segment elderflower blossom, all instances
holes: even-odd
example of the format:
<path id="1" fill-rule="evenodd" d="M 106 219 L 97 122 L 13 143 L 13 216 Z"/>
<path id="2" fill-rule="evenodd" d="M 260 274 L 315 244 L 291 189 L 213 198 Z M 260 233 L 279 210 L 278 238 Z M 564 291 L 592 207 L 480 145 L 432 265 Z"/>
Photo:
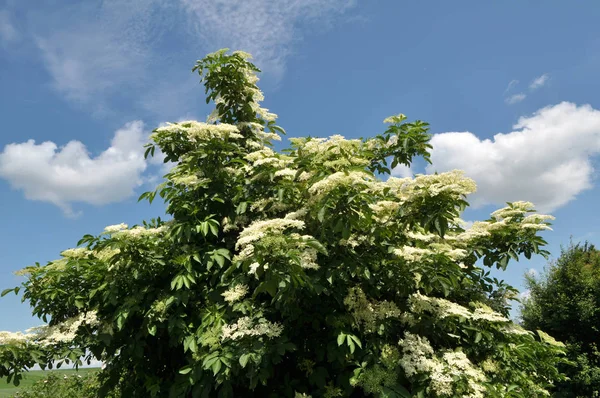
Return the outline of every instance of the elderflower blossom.
<path id="1" fill-rule="evenodd" d="M 411 377 L 418 374 L 427 374 L 434 370 L 438 366 L 438 361 L 434 356 L 434 351 L 427 338 L 409 332 L 405 332 L 404 338 L 399 341 L 399 344 L 402 350 L 402 355 L 399 361 L 400 366 L 402 367 L 407 377 Z"/>
<path id="2" fill-rule="evenodd" d="M 30 341 L 35 335 L 33 334 L 18 332 L 0 331 L 0 346 L 7 345 L 11 345 L 24 344 Z"/>
<path id="3" fill-rule="evenodd" d="M 70 342 L 75 338 L 80 327 L 84 325 L 92 327 L 98 326 L 99 322 L 97 318 L 96 311 L 89 311 L 86 313 L 82 313 L 77 316 L 68 319 L 55 325 L 49 326 L 43 326 L 30 329 L 27 331 L 33 334 L 37 342 L 42 345 L 48 345 L 66 342 Z"/>
<path id="4" fill-rule="evenodd" d="M 261 265 L 257 262 L 254 262 L 249 265 L 249 269 L 248 274 L 255 275 L 257 271 L 260 266 Z"/>
<path id="5" fill-rule="evenodd" d="M 552 228 L 546 224 L 522 223 L 524 224 L 521 224 L 521 228 L 525 229 L 542 230 L 552 230 Z"/>
<path id="6" fill-rule="evenodd" d="M 128 228 L 128 225 L 124 223 L 122 223 L 120 224 L 107 226 L 104 230 L 105 233 L 113 233 L 118 232 L 124 230 Z"/>
<path id="7" fill-rule="evenodd" d="M 535 223 L 535 224 L 544 222 L 548 220 L 552 221 L 556 218 L 550 215 L 538 214 L 532 214 L 527 216 L 522 220 L 522 223 L 526 224 L 527 223 Z"/>
<path id="8" fill-rule="evenodd" d="M 320 268 L 317 262 L 317 257 L 318 253 L 317 250 L 309 247 L 305 247 L 300 256 L 300 266 L 304 269 L 313 269 L 315 270 Z"/>
<path id="9" fill-rule="evenodd" d="M 251 224 L 243 230 L 241 231 L 236 245 L 236 249 L 242 248 L 253 242 L 258 241 L 269 233 L 280 233 L 289 228 L 303 229 L 305 225 L 303 221 L 289 219 L 277 218 L 275 219 L 257 221 Z"/>
<path id="10" fill-rule="evenodd" d="M 297 170 L 292 169 L 288 168 L 284 168 L 275 172 L 274 175 L 276 177 L 282 177 L 286 178 L 290 177 L 293 179 L 297 173 Z"/>
<path id="11" fill-rule="evenodd" d="M 565 347 L 564 343 L 558 341 L 548 334 L 540 330 L 537 330 L 537 333 L 541 340 L 546 343 L 557 347 Z"/>
<path id="12" fill-rule="evenodd" d="M 390 318 L 400 318 L 401 312 L 394 302 L 382 301 L 368 300 L 364 292 L 359 288 L 352 288 L 344 300 L 344 303 L 358 323 L 363 325 L 367 331 L 374 331 L 377 325 L 383 320 Z"/>
<path id="13" fill-rule="evenodd" d="M 453 237 L 459 241 L 466 242 L 482 237 L 489 236 L 490 234 L 489 229 L 490 223 L 486 222 L 474 222 L 472 227 L 457 235 Z"/>
<path id="14" fill-rule="evenodd" d="M 77 259 L 86 257 L 87 255 L 91 253 L 90 251 L 85 248 L 71 248 L 73 249 L 68 249 L 61 252 L 60 255 L 66 258 Z"/>
<path id="15" fill-rule="evenodd" d="M 501 330 L 503 333 L 515 335 L 528 335 L 532 332 L 530 332 L 524 329 L 520 326 L 513 323 L 508 323 L 507 325 L 503 326 Z"/>
<path id="16" fill-rule="evenodd" d="M 235 50 L 237 51 L 232 52 L 232 55 L 236 55 L 240 57 L 245 60 L 247 60 L 252 59 L 252 55 L 246 52 L 239 50 Z"/>
<path id="17" fill-rule="evenodd" d="M 255 323 L 251 318 L 246 316 L 238 319 L 235 323 L 222 326 L 222 331 L 221 340 L 237 340 L 247 336 L 265 336 L 269 338 L 278 337 L 283 331 L 283 326 L 278 323 L 273 323 L 266 320 L 262 319 Z"/>
<path id="18" fill-rule="evenodd" d="M 182 175 L 178 176 L 172 176 L 170 179 L 174 184 L 188 186 L 193 186 L 204 183 L 210 181 L 209 179 L 205 178 L 200 179 L 195 175 Z"/>
<path id="19" fill-rule="evenodd" d="M 440 358 L 437 357 L 427 338 L 407 332 L 399 342 L 402 352 L 399 362 L 407 377 L 426 376 L 430 381 L 428 389 L 437 396 L 452 396 L 454 392 L 454 386 L 457 380 L 461 379 L 466 380 L 471 392 L 464 397 L 483 398 L 485 390 L 481 383 L 486 381 L 486 377 L 481 370 L 475 367 L 462 351 L 445 351 Z"/>
<path id="20" fill-rule="evenodd" d="M 437 239 L 438 236 L 434 234 L 428 233 L 423 233 L 419 231 L 408 231 L 407 233 L 406 231 L 406 236 L 412 239 L 424 242 L 429 242 L 433 240 Z"/>
<path id="21" fill-rule="evenodd" d="M 156 228 L 146 228 L 142 226 L 137 226 L 131 229 L 123 230 L 118 233 L 117 237 L 128 237 L 134 239 L 138 239 L 144 237 L 151 236 L 155 236 L 161 234 L 165 232 L 167 228 L 164 225 Z"/>
<path id="22" fill-rule="evenodd" d="M 255 151 L 248 154 L 244 157 L 247 160 L 251 162 L 255 162 L 258 160 L 265 158 L 271 158 L 275 156 L 276 156 L 275 152 L 270 148 L 262 146 L 260 150 Z"/>
<path id="23" fill-rule="evenodd" d="M 470 319 L 472 315 L 468 308 L 462 306 L 445 299 L 425 296 L 418 292 L 417 292 L 409 296 L 408 303 L 412 312 L 417 314 L 421 314 L 425 312 L 428 312 L 441 319 L 448 317 L 460 317 Z"/>
<path id="24" fill-rule="evenodd" d="M 317 196 L 317 197 L 328 193 L 340 186 L 346 186 L 367 185 L 373 178 L 365 172 L 353 171 L 347 174 L 344 172 L 337 172 L 332 174 L 313 184 L 308 191 L 313 195 Z"/>
<path id="25" fill-rule="evenodd" d="M 221 294 L 226 302 L 232 303 L 237 301 L 244 297 L 248 292 L 248 286 L 243 284 L 240 284 L 230 288 L 223 293 Z"/>
<path id="26" fill-rule="evenodd" d="M 404 246 L 398 249 L 394 249 L 393 253 L 397 256 L 405 260 L 411 262 L 421 261 L 424 257 L 429 256 L 435 254 L 434 252 L 428 249 L 419 248 L 408 246 Z"/>
<path id="27" fill-rule="evenodd" d="M 284 216 L 285 219 L 288 219 L 297 220 L 307 215 L 308 213 L 308 209 L 306 208 L 302 208 L 296 211 L 292 212 L 291 212 Z"/>
<path id="28" fill-rule="evenodd" d="M 481 303 L 477 303 L 472 305 L 477 306 L 473 312 L 472 317 L 473 320 L 483 320 L 489 322 L 498 323 L 498 322 L 502 323 L 509 322 L 509 319 L 497 312 L 492 310 L 489 306 Z"/>
<path id="29" fill-rule="evenodd" d="M 256 134 L 257 137 L 266 142 L 271 141 L 269 140 L 281 141 L 281 137 L 279 134 L 271 132 L 257 131 Z"/>
<path id="30" fill-rule="evenodd" d="M 150 138 L 157 142 L 161 140 L 163 136 L 166 136 L 177 133 L 184 133 L 190 141 L 198 142 L 207 141 L 214 139 L 224 139 L 229 138 L 238 139 L 243 137 L 238 131 L 236 126 L 224 123 L 216 124 L 211 124 L 192 120 L 176 123 L 169 123 L 165 126 L 157 128 Z"/>

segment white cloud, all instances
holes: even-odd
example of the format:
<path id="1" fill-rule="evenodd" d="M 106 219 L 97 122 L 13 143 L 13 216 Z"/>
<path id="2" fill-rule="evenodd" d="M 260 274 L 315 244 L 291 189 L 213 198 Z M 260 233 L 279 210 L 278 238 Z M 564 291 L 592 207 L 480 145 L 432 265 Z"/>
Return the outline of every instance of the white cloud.
<path id="1" fill-rule="evenodd" d="M 593 169 L 591 159 L 600 153 L 600 112 L 588 105 L 578 106 L 572 103 L 565 102 L 543 108 L 530 116 L 520 118 L 512 132 L 496 134 L 492 139 L 481 139 L 469 132 L 452 132 L 433 135 L 432 165 L 427 168 L 428 172 L 461 169 L 478 183 L 478 192 L 469 199 L 475 207 L 488 204 L 503 205 L 506 201 L 525 200 L 532 201 L 541 211 L 552 211 L 575 199 L 579 193 L 592 187 Z"/>
<path id="2" fill-rule="evenodd" d="M 110 98 L 126 99 L 145 111 L 158 111 L 157 119 L 165 119 L 185 109 L 197 93 L 197 85 L 189 84 L 191 67 L 196 58 L 222 47 L 245 50 L 252 53 L 261 68 L 276 79 L 280 77 L 294 45 L 302 36 L 300 26 L 314 30 L 331 25 L 334 18 L 353 6 L 355 0 L 246 0 L 242 1 L 224 0 L 104 0 L 98 5 L 94 2 L 83 2 L 54 9 L 27 10 L 33 22 L 31 32 L 54 87 L 70 101 L 93 107 L 96 112 L 110 111 Z"/>
<path id="3" fill-rule="evenodd" d="M 536 78 L 531 82 L 529 86 L 530 90 L 534 90 L 539 88 L 545 85 L 549 78 L 549 74 L 546 73 Z"/>
<path id="4" fill-rule="evenodd" d="M 512 104 L 510 105 L 523 101 L 526 97 L 526 95 L 522 93 L 517 93 L 519 94 L 515 94 L 507 98 L 505 101 L 508 104 Z"/>
<path id="5" fill-rule="evenodd" d="M 352 0 L 245 0 L 241 1 L 221 0 L 182 0 L 182 3 L 188 12 L 196 30 L 205 41 L 212 43 L 214 49 L 225 47 L 247 51 L 253 54 L 258 63 L 267 71 L 280 76 L 284 71 L 286 59 L 291 54 L 292 45 L 302 36 L 298 25 L 302 22 L 316 22 L 322 27 L 331 22 L 331 17 L 344 12 L 356 3 Z"/>
<path id="6" fill-rule="evenodd" d="M 123 200 L 131 196 L 142 181 L 141 176 L 147 165 L 143 157 L 143 146 L 145 138 L 142 121 L 132 121 L 116 131 L 110 147 L 95 157 L 91 157 L 84 144 L 78 141 L 71 141 L 59 148 L 54 142 L 47 141 L 37 145 L 34 140 L 6 145 L 0 156 L 0 176 L 8 181 L 12 188 L 23 191 L 26 199 L 48 202 L 60 207 L 69 216 L 77 215 L 72 208 L 73 203 L 81 202 L 96 205 L 102 205 Z"/>
<path id="7" fill-rule="evenodd" d="M 537 277 L 539 273 L 536 269 L 532 268 L 530 268 L 526 271 L 526 275 L 533 278 Z"/>
<path id="8" fill-rule="evenodd" d="M 519 83 L 519 80 L 514 79 L 510 81 L 506 88 L 504 92 L 507 93 L 509 91 Z"/>
<path id="9" fill-rule="evenodd" d="M 517 298 L 522 301 L 525 300 L 529 299 L 531 296 L 531 291 L 530 289 L 526 289 L 518 294 Z"/>
<path id="10" fill-rule="evenodd" d="M 8 12 L 5 10 L 0 10 L 0 43 L 6 44 L 15 41 L 19 36 L 18 32 L 12 23 L 9 16 Z"/>
<path id="11" fill-rule="evenodd" d="M 155 25 L 151 21 L 157 6 L 156 1 L 148 0 L 133 0 L 125 2 L 105 0 L 99 8 L 84 3 L 80 6 L 63 7 L 52 12 L 46 11 L 37 16 L 35 27 L 32 33 L 45 67 L 50 75 L 53 87 L 72 102 L 92 105 L 95 112 L 104 112 L 108 107 L 106 101 L 113 96 L 123 96 L 146 83 L 154 55 L 151 48 L 152 41 L 158 39 L 161 30 L 165 28 L 165 21 Z"/>
<path id="12" fill-rule="evenodd" d="M 410 167 L 403 164 L 398 164 L 392 171 L 392 175 L 396 177 L 406 178 L 409 177 L 413 177 L 413 171 Z"/>

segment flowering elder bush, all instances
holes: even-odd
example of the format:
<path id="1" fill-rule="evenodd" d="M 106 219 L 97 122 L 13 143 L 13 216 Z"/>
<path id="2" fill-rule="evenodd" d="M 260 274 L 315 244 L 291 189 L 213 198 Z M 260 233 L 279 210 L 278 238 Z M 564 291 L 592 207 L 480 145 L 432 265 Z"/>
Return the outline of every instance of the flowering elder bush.
<path id="1" fill-rule="evenodd" d="M 554 365 L 561 360 L 562 346 L 549 336 L 526 331 L 507 319 L 508 302 L 515 289 L 489 276 L 488 267 L 506 268 L 509 260 L 544 252 L 537 231 L 547 229 L 550 217 L 536 214 L 530 202 L 515 202 L 467 228 L 459 217 L 476 185 L 459 171 L 411 178 L 383 178 L 398 164 L 410 165 L 414 156 L 430 157 L 426 122 L 408 123 L 403 115 L 389 117 L 385 133 L 369 139 L 321 138 L 292 138 L 290 147 L 279 154 L 270 147 L 284 131 L 275 124 L 276 116 L 260 105 L 263 96 L 256 85 L 258 71 L 245 53 L 222 50 L 203 58 L 194 68 L 202 77 L 208 98 L 217 105 L 207 122 L 185 121 L 155 129 L 145 155 L 164 154 L 165 161 L 176 164 L 157 188 L 140 196 L 152 202 L 157 195 L 166 201 L 170 221 L 156 220 L 130 229 L 124 224 L 107 227 L 99 236 L 84 236 L 77 249 L 66 250 L 60 260 L 24 269 L 29 278 L 21 287 L 35 314 L 49 320 L 49 326 L 24 334 L 3 336 L 0 351 L 0 375 L 15 375 L 35 363 L 46 365 L 53 359 L 77 360 L 85 351 L 107 363 L 99 376 L 103 386 L 100 396 L 118 387 L 124 396 L 219 397 L 247 396 L 268 397 L 534 397 L 546 395 L 554 380 L 561 378 Z"/>

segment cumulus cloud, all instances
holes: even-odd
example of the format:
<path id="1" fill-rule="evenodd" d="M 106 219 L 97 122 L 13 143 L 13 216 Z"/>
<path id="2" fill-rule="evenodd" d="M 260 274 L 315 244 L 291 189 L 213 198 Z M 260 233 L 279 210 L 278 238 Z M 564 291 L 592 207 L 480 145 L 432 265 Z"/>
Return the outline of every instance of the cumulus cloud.
<path id="1" fill-rule="evenodd" d="M 8 11 L 4 10 L 0 10 L 0 43 L 5 44 L 12 42 L 17 39 L 19 35 L 18 32 L 12 23 L 9 15 Z"/>
<path id="2" fill-rule="evenodd" d="M 406 178 L 409 177 L 413 177 L 413 170 L 408 166 L 401 164 L 397 166 L 392 170 L 392 175 L 396 177 Z"/>
<path id="3" fill-rule="evenodd" d="M 526 98 L 526 95 L 523 93 L 519 93 L 512 95 L 504 100 L 506 103 L 511 105 L 522 101 Z"/>
<path id="4" fill-rule="evenodd" d="M 469 199 L 475 207 L 489 204 L 502 205 L 508 201 L 525 200 L 534 202 L 541 211 L 553 211 L 573 200 L 579 193 L 592 187 L 593 174 L 592 159 L 600 153 L 600 112 L 588 105 L 578 106 L 567 101 L 559 104 L 540 109 L 531 116 L 523 117 L 513 126 L 514 132 L 496 134 L 492 139 L 481 139 L 471 132 L 451 132 L 433 135 L 432 165 L 427 167 L 428 172 L 462 169 L 478 183 L 478 191 Z"/>
<path id="5" fill-rule="evenodd" d="M 545 73 L 540 76 L 535 78 L 530 84 L 529 86 L 530 90 L 534 90 L 539 88 L 545 85 L 549 78 L 549 74 Z"/>
<path id="6" fill-rule="evenodd" d="M 116 131 L 109 148 L 95 157 L 91 157 L 84 144 L 78 141 L 71 141 L 62 147 L 51 141 L 36 144 L 34 140 L 6 145 L 0 155 L 0 177 L 6 179 L 13 189 L 22 191 L 27 199 L 48 202 L 60 207 L 69 216 L 77 216 L 71 205 L 78 202 L 96 205 L 102 205 L 123 200 L 131 196 L 142 181 L 141 176 L 147 166 L 143 156 L 143 145 L 145 141 L 144 127 L 142 121 L 131 121 Z"/>

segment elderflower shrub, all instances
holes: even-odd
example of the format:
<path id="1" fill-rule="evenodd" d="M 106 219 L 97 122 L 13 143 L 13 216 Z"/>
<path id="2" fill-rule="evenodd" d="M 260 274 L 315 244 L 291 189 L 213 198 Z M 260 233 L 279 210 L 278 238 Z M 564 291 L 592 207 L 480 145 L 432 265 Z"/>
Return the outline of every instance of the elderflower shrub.
<path id="1" fill-rule="evenodd" d="M 163 198 L 170 221 L 154 220 L 141 226 L 113 225 L 97 236 L 85 235 L 76 249 L 63 252 L 62 259 L 22 270 L 28 279 L 18 288 L 32 305 L 34 314 L 49 322 L 44 333 L 0 334 L 0 374 L 18 378 L 22 370 L 38 363 L 44 366 L 58 360 L 79 362 L 81 354 L 102 359 L 106 366 L 99 374 L 100 396 L 117 388 L 125 397 L 294 396 L 335 397 L 364 396 L 395 397 L 533 397 L 546 395 L 560 375 L 556 370 L 563 348 L 545 335 L 525 331 L 508 320 L 509 300 L 515 289 L 490 277 L 488 267 L 506 268 L 511 259 L 545 253 L 538 231 L 548 228 L 549 216 L 538 215 L 527 201 L 511 203 L 466 230 L 459 217 L 476 185 L 460 171 L 401 179 L 388 176 L 397 164 L 410 165 L 416 155 L 429 160 L 428 125 L 422 121 L 408 122 L 403 114 L 389 117 L 384 133 L 368 139 L 347 139 L 339 135 L 328 138 L 293 138 L 290 147 L 279 153 L 270 147 L 285 132 L 276 123 L 276 115 L 261 106 L 263 95 L 257 87 L 257 69 L 246 54 L 221 51 L 209 55 L 195 65 L 215 108 L 206 122 L 186 121 L 155 129 L 145 154 L 152 157 L 157 149 L 175 165 L 155 191 L 144 193 L 140 199 Z"/>

